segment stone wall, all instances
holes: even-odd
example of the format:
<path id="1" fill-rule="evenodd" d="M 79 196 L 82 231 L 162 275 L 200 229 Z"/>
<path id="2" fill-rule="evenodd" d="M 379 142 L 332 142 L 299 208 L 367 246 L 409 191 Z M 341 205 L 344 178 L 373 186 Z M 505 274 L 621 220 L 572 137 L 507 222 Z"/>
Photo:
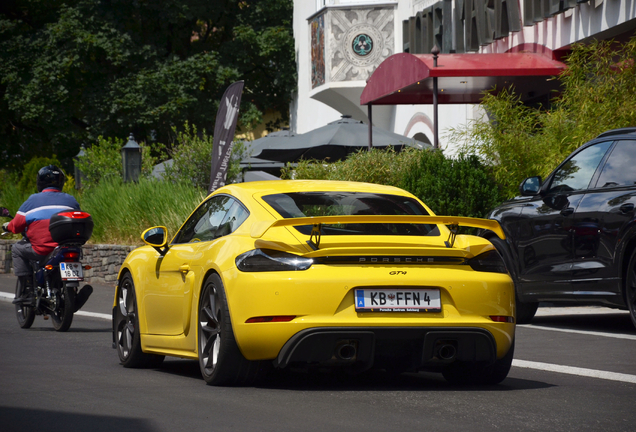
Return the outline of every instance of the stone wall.
<path id="1" fill-rule="evenodd" d="M 85 270 L 85 281 L 89 283 L 97 283 L 114 284 L 120 267 L 129 252 L 133 250 L 136 246 L 109 245 L 99 244 L 89 244 L 83 246 L 83 256 L 82 263 L 93 267 L 89 270 Z M 12 269 L 11 246 L 16 240 L 0 240 L 0 273 L 11 273 Z"/>

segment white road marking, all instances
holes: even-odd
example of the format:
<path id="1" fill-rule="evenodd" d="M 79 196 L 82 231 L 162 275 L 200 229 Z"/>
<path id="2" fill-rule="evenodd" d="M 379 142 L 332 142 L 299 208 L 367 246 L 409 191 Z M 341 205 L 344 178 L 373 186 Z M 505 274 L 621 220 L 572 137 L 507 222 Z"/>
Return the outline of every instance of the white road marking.
<path id="1" fill-rule="evenodd" d="M 539 307 L 536 313 L 536 316 L 572 315 L 608 314 L 629 314 L 629 311 L 599 306 L 580 306 L 568 307 L 548 306 L 546 307 Z"/>
<path id="2" fill-rule="evenodd" d="M 77 312 L 76 311 L 75 315 L 80 315 L 85 316 L 98 318 L 107 320 L 112 321 L 112 315 L 110 314 L 106 314 L 91 312 L 81 311 L 81 310 Z"/>
<path id="3" fill-rule="evenodd" d="M 111 321 L 113 317 L 109 314 L 98 313 L 92 312 L 79 311 L 74 314 L 76 315 L 85 316 L 97 318 L 104 319 Z M 0 301 L 4 301 L 11 302 L 14 298 L 14 294 L 4 292 L 0 292 Z"/>
<path id="4" fill-rule="evenodd" d="M 605 371 L 567 366 L 558 365 L 546 363 L 529 361 L 514 359 L 512 365 L 513 367 L 527 368 L 553 372 L 587 377 L 598 378 L 602 379 L 636 384 L 636 375 L 632 375 Z"/>
<path id="5" fill-rule="evenodd" d="M 568 333 L 572 333 L 588 335 L 605 337 L 621 339 L 636 340 L 636 335 L 623 334 L 611 333 L 588 331 L 578 330 L 558 328 L 550 327 L 528 324 L 524 325 L 518 325 L 518 327 L 536 329 L 541 330 L 554 331 Z"/>

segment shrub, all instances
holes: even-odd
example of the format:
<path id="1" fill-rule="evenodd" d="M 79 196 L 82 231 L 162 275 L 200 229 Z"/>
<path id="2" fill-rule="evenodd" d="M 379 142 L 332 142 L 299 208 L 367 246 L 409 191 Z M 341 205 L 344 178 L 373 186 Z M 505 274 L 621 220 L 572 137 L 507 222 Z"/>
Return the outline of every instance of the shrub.
<path id="1" fill-rule="evenodd" d="M 420 151 L 411 164 L 406 164 L 398 186 L 416 195 L 438 215 L 453 215 L 473 217 L 484 217 L 489 211 L 503 200 L 499 187 L 492 177 L 487 167 L 482 164 L 477 156 L 473 155 L 459 154 L 456 159 L 446 158 L 441 151 Z"/>
<path id="2" fill-rule="evenodd" d="M 93 188 L 102 180 L 115 177 L 122 178 L 123 172 L 121 149 L 124 145 L 124 140 L 119 138 L 107 138 L 99 136 L 97 142 L 91 146 L 84 149 L 84 156 L 79 157 L 76 163 L 82 174 L 82 188 Z M 139 144 L 142 149 L 142 164 L 141 177 L 148 177 L 151 173 L 156 160 L 151 154 L 152 148 L 142 143 Z"/>
<path id="3" fill-rule="evenodd" d="M 328 180 L 330 176 L 330 172 L 336 168 L 336 163 L 329 163 L 316 160 L 301 160 L 294 166 L 288 162 L 281 170 L 281 179 L 305 179 L 324 180 Z"/>
<path id="4" fill-rule="evenodd" d="M 205 129 L 198 133 L 197 127 L 186 122 L 182 131 L 173 130 L 176 135 L 176 144 L 167 152 L 174 162 L 170 165 L 166 165 L 164 179 L 179 182 L 186 181 L 199 188 L 207 191 L 210 184 L 211 166 L 213 151 L 213 136 L 207 134 Z M 241 159 L 247 156 L 245 147 L 241 141 L 234 141 L 231 158 L 227 173 L 226 183 L 230 183 L 238 177 L 241 172 L 239 165 Z"/>
<path id="5" fill-rule="evenodd" d="M 446 158 L 442 152 L 408 148 L 398 153 L 390 148 L 385 150 L 360 151 L 349 156 L 346 160 L 333 163 L 327 163 L 316 161 L 302 161 L 294 168 L 289 165 L 283 170 L 282 178 L 339 180 L 367 182 L 401 187 L 419 197 L 437 214 L 482 217 L 503 200 L 500 190 L 487 167 L 481 163 L 477 156 L 460 154 L 457 159 Z"/>
<path id="6" fill-rule="evenodd" d="M 8 208 L 11 214 L 15 215 L 20 206 L 28 196 L 31 193 L 22 194 L 17 187 L 18 179 L 18 174 L 4 170 L 0 170 L 0 206 Z M 6 220 L 2 220 L 4 223 Z"/>
<path id="7" fill-rule="evenodd" d="M 400 152 L 396 152 L 393 148 L 382 149 L 362 150 L 351 154 L 346 160 L 330 163 L 312 160 L 308 161 L 302 160 L 293 168 L 289 163 L 282 171 L 281 178 L 290 179 L 316 179 L 364 182 L 391 185 L 397 185 L 404 169 L 419 151 L 412 148 L 407 148 Z"/>
<path id="8" fill-rule="evenodd" d="M 39 169 L 50 164 L 53 164 L 61 168 L 58 160 L 54 158 L 43 158 L 35 157 L 24 168 L 22 175 L 8 172 L 4 170 L 0 170 L 0 206 L 8 208 L 10 212 L 14 215 L 20 207 L 32 194 L 37 193 L 37 174 Z M 74 188 L 75 182 L 73 177 L 65 173 L 66 177 L 66 181 L 62 191 L 77 196 L 77 192 Z"/>
<path id="9" fill-rule="evenodd" d="M 43 166 L 54 165 L 61 168 L 61 164 L 55 155 L 52 157 L 34 157 L 25 165 L 17 185 L 18 191 L 27 198 L 30 194 L 37 193 L 37 176 L 38 172 Z"/>
<path id="10" fill-rule="evenodd" d="M 357 181 L 389 185 L 398 185 L 404 169 L 412 158 L 422 151 L 411 148 L 407 148 L 400 152 L 396 152 L 391 146 L 385 150 L 375 149 L 369 150 L 361 150 L 349 156 L 348 158 L 338 165 L 338 176 L 340 180 Z"/>

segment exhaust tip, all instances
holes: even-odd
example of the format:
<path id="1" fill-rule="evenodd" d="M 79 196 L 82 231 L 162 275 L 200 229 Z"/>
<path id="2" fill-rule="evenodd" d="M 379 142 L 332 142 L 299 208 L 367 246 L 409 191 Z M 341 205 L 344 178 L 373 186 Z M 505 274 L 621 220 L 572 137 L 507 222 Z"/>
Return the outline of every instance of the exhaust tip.
<path id="1" fill-rule="evenodd" d="M 447 361 L 454 360 L 457 354 L 457 350 L 454 344 L 444 343 L 439 346 L 436 351 L 437 357 L 441 360 Z"/>
<path id="2" fill-rule="evenodd" d="M 357 344 L 355 341 L 351 341 L 347 340 L 348 341 L 340 341 L 336 346 L 335 355 L 338 360 L 349 361 L 354 360 L 357 355 Z"/>

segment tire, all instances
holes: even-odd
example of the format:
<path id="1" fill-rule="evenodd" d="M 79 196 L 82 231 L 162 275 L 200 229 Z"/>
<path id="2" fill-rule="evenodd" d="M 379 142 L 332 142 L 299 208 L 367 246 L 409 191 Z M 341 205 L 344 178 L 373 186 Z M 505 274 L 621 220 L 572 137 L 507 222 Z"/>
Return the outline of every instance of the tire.
<path id="1" fill-rule="evenodd" d="M 126 275 L 122 279 L 117 292 L 117 305 L 113 311 L 113 323 L 114 339 L 116 343 L 116 347 L 120 362 L 125 368 L 159 368 L 165 356 L 145 353 L 142 350 L 140 341 L 139 322 L 134 284 L 130 275 Z"/>
<path id="2" fill-rule="evenodd" d="M 15 307 L 17 320 L 20 327 L 24 329 L 29 329 L 32 325 L 34 321 L 35 317 L 35 309 L 31 306 L 27 306 L 20 304 L 16 304 Z M 21 282 L 19 277 L 16 286 L 16 290 L 15 294 L 16 298 L 22 297 L 23 291 L 25 288 Z"/>
<path id="3" fill-rule="evenodd" d="M 228 307 L 226 295 L 221 279 L 218 275 L 212 274 L 205 281 L 200 298 L 198 317 L 198 354 L 201 373 L 207 385 L 224 386 L 242 384 L 249 384 L 255 380 L 261 366 L 259 361 L 247 361 L 240 351 L 235 340 Z"/>
<path id="4" fill-rule="evenodd" d="M 508 249 L 508 247 L 506 243 L 497 236 L 487 238 L 495 247 L 503 259 L 506 266 L 515 286 L 516 324 L 529 324 L 532 320 L 536 313 L 538 308 L 538 302 L 524 302 L 519 299 L 519 295 L 517 287 L 516 276 L 514 272 L 513 261 Z"/>
<path id="5" fill-rule="evenodd" d="M 629 261 L 627 272 L 627 276 L 625 280 L 625 289 L 624 291 L 625 301 L 628 307 L 633 325 L 636 326 L 636 250 L 634 250 L 631 255 Z"/>
<path id="6" fill-rule="evenodd" d="M 511 367 L 514 355 L 515 342 L 513 341 L 509 350 L 503 358 L 496 360 L 491 366 L 486 366 L 464 362 L 460 362 L 454 363 L 442 372 L 445 379 L 450 383 L 456 385 L 493 385 L 501 383 L 507 376 Z"/>
<path id="7" fill-rule="evenodd" d="M 57 307 L 51 312 L 54 329 L 59 332 L 66 332 L 71 326 L 75 309 L 75 298 L 76 292 L 74 287 L 70 287 L 64 286 L 60 292 L 56 294 Z"/>

